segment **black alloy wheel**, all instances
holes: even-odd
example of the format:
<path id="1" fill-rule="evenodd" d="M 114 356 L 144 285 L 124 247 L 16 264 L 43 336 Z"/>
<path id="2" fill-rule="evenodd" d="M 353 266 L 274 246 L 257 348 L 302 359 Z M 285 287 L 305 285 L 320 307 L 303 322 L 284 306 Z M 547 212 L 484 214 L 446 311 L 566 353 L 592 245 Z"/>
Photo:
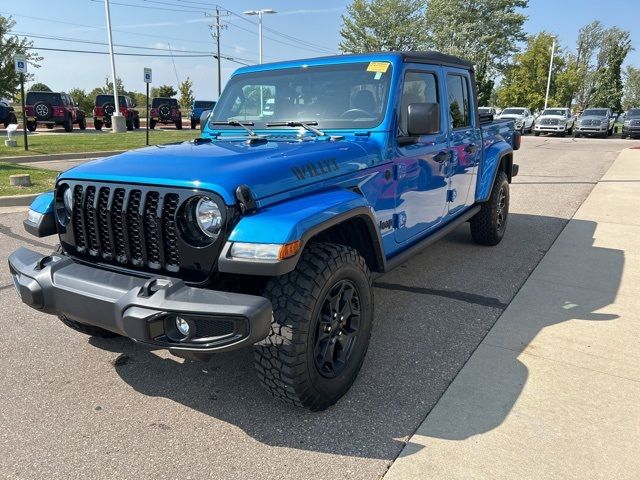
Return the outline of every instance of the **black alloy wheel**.
<path id="1" fill-rule="evenodd" d="M 319 373 L 326 378 L 332 378 L 342 373 L 349 361 L 357 341 L 360 323 L 360 296 L 356 287 L 351 281 L 345 279 L 338 282 L 329 290 L 323 302 L 314 338 L 314 362 Z"/>

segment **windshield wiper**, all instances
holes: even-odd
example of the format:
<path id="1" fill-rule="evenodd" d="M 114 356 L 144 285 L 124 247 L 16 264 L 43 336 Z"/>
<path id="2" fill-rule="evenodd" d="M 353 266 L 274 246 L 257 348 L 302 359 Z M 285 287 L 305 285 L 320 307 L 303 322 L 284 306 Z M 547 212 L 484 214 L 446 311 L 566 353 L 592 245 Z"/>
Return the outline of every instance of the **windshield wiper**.
<path id="1" fill-rule="evenodd" d="M 308 131 L 312 132 L 314 134 L 318 137 L 327 138 L 331 140 L 339 140 L 345 138 L 342 136 L 329 136 L 324 132 L 314 127 L 318 125 L 318 121 L 283 121 L 281 122 L 269 122 L 265 125 L 268 127 L 281 127 L 285 126 L 292 127 L 301 127 Z"/>
<path id="2" fill-rule="evenodd" d="M 215 121 L 211 122 L 211 125 L 220 125 L 237 126 L 241 127 L 247 131 L 249 135 L 248 142 L 251 143 L 258 141 L 258 142 L 262 142 L 267 141 L 266 137 L 256 134 L 253 130 L 248 127 L 254 126 L 254 122 L 250 121 L 244 122 L 233 120 L 228 121 Z"/>

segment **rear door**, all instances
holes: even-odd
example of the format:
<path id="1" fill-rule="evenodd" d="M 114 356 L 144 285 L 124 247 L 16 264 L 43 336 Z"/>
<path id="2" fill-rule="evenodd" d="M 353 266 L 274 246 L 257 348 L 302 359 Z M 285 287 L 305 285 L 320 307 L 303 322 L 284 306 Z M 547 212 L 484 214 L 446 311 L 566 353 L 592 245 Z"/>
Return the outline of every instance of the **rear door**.
<path id="1" fill-rule="evenodd" d="M 395 237 L 398 243 L 410 242 L 434 228 L 441 222 L 447 213 L 447 193 L 446 166 L 448 159 L 448 144 L 444 89 L 441 68 L 422 65 L 407 66 L 405 73 L 399 114 L 398 141 L 395 157 L 396 196 Z M 413 103 L 438 103 L 440 107 L 440 132 L 433 135 L 407 138 L 407 107 Z"/>
<path id="2" fill-rule="evenodd" d="M 451 157 L 447 165 L 447 177 L 448 187 L 447 191 L 448 209 L 450 215 L 454 215 L 475 202 L 475 186 L 478 166 L 481 153 L 481 131 L 477 122 L 470 76 L 468 71 L 452 68 L 445 68 L 446 81 L 447 103 L 449 107 L 448 115 L 450 127 L 449 140 L 449 146 L 451 150 Z"/>

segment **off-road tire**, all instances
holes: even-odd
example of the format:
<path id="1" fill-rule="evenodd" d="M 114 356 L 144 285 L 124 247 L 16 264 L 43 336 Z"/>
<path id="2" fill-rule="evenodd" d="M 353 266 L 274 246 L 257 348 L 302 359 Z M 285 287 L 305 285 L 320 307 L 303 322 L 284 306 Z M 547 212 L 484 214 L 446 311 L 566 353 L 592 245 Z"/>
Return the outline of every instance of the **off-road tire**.
<path id="1" fill-rule="evenodd" d="M 10 124 L 16 124 L 18 123 L 17 118 L 15 113 L 11 112 L 10 112 L 6 122 L 5 121 L 4 125 L 6 129 Z"/>
<path id="2" fill-rule="evenodd" d="M 149 127 L 152 131 L 155 128 L 156 122 L 152 120 L 151 120 L 149 124 Z"/>
<path id="3" fill-rule="evenodd" d="M 191 120 L 191 129 L 196 129 L 197 125 L 197 122 L 193 120 Z"/>
<path id="4" fill-rule="evenodd" d="M 58 315 L 58 317 L 62 322 L 64 324 L 70 328 L 84 334 L 95 337 L 104 338 L 109 338 L 118 337 L 119 335 L 110 331 L 94 326 L 85 324 L 72 320 L 67 317 L 63 315 Z"/>
<path id="5" fill-rule="evenodd" d="M 95 130 L 99 131 L 102 130 L 103 124 L 103 122 L 99 120 L 94 120 L 94 126 Z"/>
<path id="6" fill-rule="evenodd" d="M 306 247 L 295 270 L 285 275 L 270 279 L 264 293 L 273 305 L 273 320 L 269 335 L 254 347 L 254 362 L 260 381 L 269 393 L 287 403 L 308 408 L 313 411 L 323 410 L 337 402 L 348 390 L 354 381 L 362 364 L 368 347 L 373 317 L 373 296 L 370 273 L 365 261 L 356 250 L 346 246 L 329 243 L 312 243 Z M 327 336 L 327 330 L 320 332 L 321 318 L 321 312 L 325 311 L 328 296 L 345 279 L 355 287 L 360 313 L 356 336 L 342 370 L 332 377 L 322 373 L 317 365 L 314 349 L 318 335 Z M 323 316 L 323 320 L 334 318 L 330 314 Z"/>
<path id="7" fill-rule="evenodd" d="M 535 137 L 540 136 L 540 132 L 539 131 L 535 131 L 534 134 Z"/>
<path id="8" fill-rule="evenodd" d="M 127 131 L 132 131 L 134 129 L 133 122 L 128 120 L 126 122 L 126 127 Z"/>
<path id="9" fill-rule="evenodd" d="M 508 220 L 509 198 L 509 185 L 507 175 L 502 171 L 497 174 L 489 200 L 481 205 L 481 210 L 470 219 L 470 228 L 472 237 L 475 242 L 481 245 L 492 246 L 497 245 L 502 239 L 506 230 Z"/>
<path id="10" fill-rule="evenodd" d="M 28 121 L 27 124 L 27 130 L 31 132 L 33 132 L 36 130 L 37 126 L 37 122 Z"/>
<path id="11" fill-rule="evenodd" d="M 65 132 L 69 133 L 73 131 L 73 121 L 71 117 L 69 116 L 67 116 L 64 121 L 63 125 Z"/>
<path id="12" fill-rule="evenodd" d="M 54 127 L 54 125 L 52 124 L 45 124 L 45 125 L 48 130 L 52 130 Z"/>
<path id="13" fill-rule="evenodd" d="M 176 129 L 181 130 L 183 128 L 182 121 L 183 120 L 178 120 L 180 121 L 176 121 L 175 124 Z"/>
<path id="14" fill-rule="evenodd" d="M 139 129 L 140 127 L 140 121 L 139 117 L 136 117 L 133 121 L 133 125 L 134 129 Z"/>
<path id="15" fill-rule="evenodd" d="M 80 130 L 85 130 L 87 126 L 86 117 L 85 115 L 81 115 L 78 120 L 78 126 Z"/>

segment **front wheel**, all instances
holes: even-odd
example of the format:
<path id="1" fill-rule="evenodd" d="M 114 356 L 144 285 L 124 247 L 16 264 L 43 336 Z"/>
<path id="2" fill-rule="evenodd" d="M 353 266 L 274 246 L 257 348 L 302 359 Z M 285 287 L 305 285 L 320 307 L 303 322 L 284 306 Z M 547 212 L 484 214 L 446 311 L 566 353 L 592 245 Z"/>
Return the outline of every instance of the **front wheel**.
<path id="1" fill-rule="evenodd" d="M 503 172 L 498 172 L 489 200 L 481 205 L 481 209 L 470 221 L 471 234 L 475 242 L 481 245 L 493 246 L 498 244 L 502 239 L 506 230 L 509 206 L 509 185 L 507 175 Z"/>
<path id="2" fill-rule="evenodd" d="M 268 282 L 265 292 L 273 307 L 273 318 L 270 334 L 254 348 L 255 366 L 262 385 L 274 396 L 286 402 L 316 411 L 323 410 L 337 402 L 350 388 L 360 370 L 368 347 L 373 318 L 373 298 L 371 276 L 364 259 L 356 250 L 346 246 L 330 243 L 313 243 L 305 249 L 295 269 L 286 275 L 273 278 Z"/>
<path id="3" fill-rule="evenodd" d="M 539 136 L 540 134 L 540 132 L 539 131 L 535 131 L 534 134 L 534 136 Z"/>

